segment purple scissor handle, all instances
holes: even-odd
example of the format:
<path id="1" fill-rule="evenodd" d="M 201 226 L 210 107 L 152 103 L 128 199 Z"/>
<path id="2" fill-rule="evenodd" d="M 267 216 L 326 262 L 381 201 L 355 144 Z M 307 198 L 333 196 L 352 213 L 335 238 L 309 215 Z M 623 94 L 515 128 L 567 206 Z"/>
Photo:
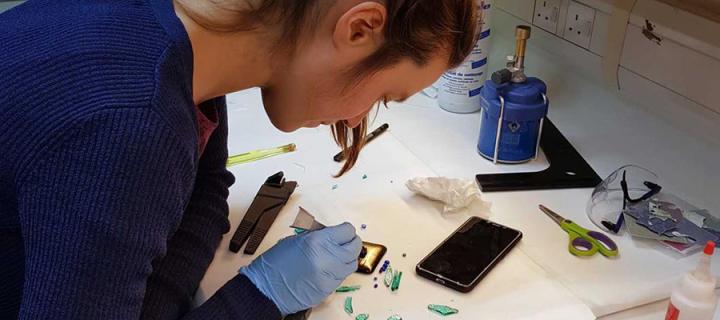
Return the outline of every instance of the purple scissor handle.
<path id="1" fill-rule="evenodd" d="M 617 244 L 606 235 L 600 232 L 588 230 L 578 225 L 572 221 L 564 218 L 551 210 L 541 205 L 540 209 L 554 220 L 561 228 L 567 232 L 570 238 L 569 241 L 568 249 L 573 255 L 580 256 L 591 256 L 599 252 L 604 256 L 609 257 L 617 256 L 619 252 Z"/>

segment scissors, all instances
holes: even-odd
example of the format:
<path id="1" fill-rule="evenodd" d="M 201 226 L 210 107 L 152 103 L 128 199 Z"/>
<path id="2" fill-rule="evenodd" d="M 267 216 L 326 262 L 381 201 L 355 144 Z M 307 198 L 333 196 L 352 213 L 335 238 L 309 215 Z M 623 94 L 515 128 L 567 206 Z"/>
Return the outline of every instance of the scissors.
<path id="1" fill-rule="evenodd" d="M 569 242 L 568 249 L 570 253 L 576 256 L 584 256 L 582 257 L 592 256 L 599 252 L 606 257 L 613 257 L 617 256 L 619 252 L 618 247 L 615 242 L 606 235 L 602 233 L 588 230 L 582 227 L 570 220 L 566 219 L 553 211 L 542 205 L 538 207 L 561 227 L 569 236 Z"/>

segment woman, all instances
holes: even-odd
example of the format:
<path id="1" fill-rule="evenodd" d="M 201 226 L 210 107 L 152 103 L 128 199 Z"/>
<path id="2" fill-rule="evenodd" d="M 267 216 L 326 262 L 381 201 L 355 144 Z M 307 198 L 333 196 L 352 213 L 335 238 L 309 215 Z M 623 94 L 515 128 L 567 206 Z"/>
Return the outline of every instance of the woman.
<path id="1" fill-rule="evenodd" d="M 224 168 L 227 157 L 227 116 L 223 95 L 246 88 L 261 87 L 265 109 L 274 126 L 284 131 L 331 124 L 337 142 L 350 155 L 340 174 L 354 165 L 366 128 L 366 116 L 373 103 L 403 99 L 429 85 L 446 69 L 460 63 L 474 44 L 475 26 L 473 0 L 129 0 L 63 1 L 31 0 L 0 16 L 0 271 L 0 319 L 129 319 L 133 318 L 194 319 L 275 319 L 317 305 L 355 270 L 361 242 L 351 225 L 345 224 L 283 240 L 246 267 L 204 304 L 192 310 L 192 297 L 224 233 L 229 230 L 227 196 L 234 177 Z"/>

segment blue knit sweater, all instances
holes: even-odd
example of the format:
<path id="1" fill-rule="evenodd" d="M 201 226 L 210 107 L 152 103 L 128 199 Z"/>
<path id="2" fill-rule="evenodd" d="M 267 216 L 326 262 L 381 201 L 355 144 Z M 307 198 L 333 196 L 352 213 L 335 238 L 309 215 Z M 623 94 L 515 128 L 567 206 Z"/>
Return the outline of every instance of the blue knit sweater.
<path id="1" fill-rule="evenodd" d="M 201 157 L 198 153 L 197 121 L 192 96 L 192 49 L 188 37 L 169 0 L 32 0 L 0 15 L 0 319 L 270 319 L 280 319 L 278 309 L 246 278 L 238 274 L 201 307 L 193 308 L 192 299 L 222 237 L 229 230 L 227 196 L 234 177 L 224 168 L 227 157 L 227 111 L 222 97 L 206 103 L 218 110 L 219 126 L 211 136 Z"/>

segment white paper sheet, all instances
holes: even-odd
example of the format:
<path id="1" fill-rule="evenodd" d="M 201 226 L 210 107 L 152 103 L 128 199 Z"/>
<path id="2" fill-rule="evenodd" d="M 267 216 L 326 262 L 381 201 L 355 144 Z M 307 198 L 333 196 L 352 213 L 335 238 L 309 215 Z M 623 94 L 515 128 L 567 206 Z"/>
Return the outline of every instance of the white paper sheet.
<path id="1" fill-rule="evenodd" d="M 353 296 L 355 313 L 369 313 L 372 318 L 385 319 L 396 312 L 406 319 L 441 319 L 426 309 L 428 304 L 445 304 L 461 310 L 453 319 L 595 319 L 589 309 L 563 287 L 551 279 L 536 265 L 518 250 L 512 251 L 470 294 L 459 293 L 417 276 L 414 271 L 415 265 L 468 217 L 464 214 L 452 215 L 441 215 L 433 208 L 429 210 L 418 210 L 415 206 L 422 205 L 415 196 L 403 193 L 389 197 L 394 191 L 375 185 L 365 190 L 358 181 L 352 188 L 364 190 L 358 194 L 348 188 L 329 199 L 320 195 L 304 195 L 303 204 L 310 206 L 318 219 L 335 223 L 348 219 L 356 224 L 367 224 L 367 229 L 358 231 L 365 241 L 384 243 L 389 248 L 385 259 L 390 260 L 393 269 L 404 271 L 400 289 L 393 294 L 382 283 L 382 276 L 378 278 L 379 288 L 373 288 L 373 278 L 379 275 L 353 275 L 346 281 L 345 285 L 361 285 L 362 289 L 353 293 L 335 294 L 312 313 L 319 319 L 339 319 L 344 316 L 343 301 L 346 296 Z"/>
<path id="2" fill-rule="evenodd" d="M 542 204 L 586 228 L 597 230 L 584 212 L 575 208 L 582 207 L 592 190 L 565 190 L 562 197 L 557 197 L 557 191 L 523 192 L 485 196 L 494 203 L 492 219 L 499 222 L 517 226 L 524 231 L 524 241 L 520 249 L 554 278 L 558 280 L 589 306 L 598 317 L 668 298 L 671 290 L 679 282 L 680 276 L 695 268 L 698 256 L 682 257 L 658 246 L 656 242 L 633 239 L 628 235 L 611 237 L 619 246 L 620 254 L 618 258 L 611 259 L 598 255 L 587 258 L 575 257 L 568 252 L 568 235 L 556 224 L 537 208 L 538 204 Z M 720 271 L 720 258 L 716 257 L 713 260 L 713 272 L 717 275 Z M 513 199 L 522 199 L 522 201 L 510 201 Z"/>

